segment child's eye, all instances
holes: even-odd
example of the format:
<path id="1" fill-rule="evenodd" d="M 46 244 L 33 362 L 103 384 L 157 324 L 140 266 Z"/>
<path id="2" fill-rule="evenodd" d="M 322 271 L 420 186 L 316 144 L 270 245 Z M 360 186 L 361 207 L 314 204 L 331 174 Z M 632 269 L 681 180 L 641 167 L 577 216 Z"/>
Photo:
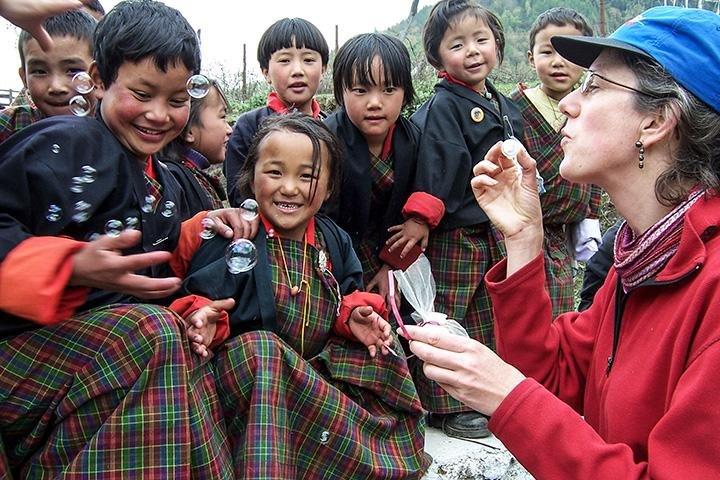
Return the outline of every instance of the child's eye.
<path id="1" fill-rule="evenodd" d="M 275 169 L 269 169 L 271 170 L 266 170 L 264 173 L 269 176 L 274 177 L 279 177 L 281 176 L 281 172 L 279 170 Z"/>
<path id="2" fill-rule="evenodd" d="M 549 55 L 553 54 L 553 51 L 549 50 L 543 50 L 539 52 L 539 53 L 543 55 Z"/>
<path id="3" fill-rule="evenodd" d="M 366 89 L 362 87 L 353 87 L 351 90 L 352 93 L 359 95 L 366 93 Z"/>
<path id="4" fill-rule="evenodd" d="M 317 59 L 313 57 L 309 57 L 304 59 L 305 63 L 307 63 L 312 64 L 317 62 Z"/>
<path id="5" fill-rule="evenodd" d="M 178 98 L 176 99 L 172 99 L 170 100 L 170 104 L 174 107 L 179 108 L 184 107 L 188 105 L 189 99 L 182 98 Z"/>
<path id="6" fill-rule="evenodd" d="M 68 75 L 73 75 L 73 76 L 78 73 L 81 72 L 85 71 L 85 69 L 79 68 L 69 68 L 67 71 Z"/>
<path id="7" fill-rule="evenodd" d="M 392 94 L 396 92 L 398 89 L 398 88 L 393 86 L 389 86 L 384 89 L 384 93 L 388 94 Z"/>
<path id="8" fill-rule="evenodd" d="M 34 69 L 30 70 L 30 72 L 31 75 L 43 75 L 47 74 L 46 70 L 42 69 Z"/>
<path id="9" fill-rule="evenodd" d="M 476 41 L 479 43 L 486 43 L 488 40 L 488 38 L 486 37 L 479 37 Z"/>
<path id="10" fill-rule="evenodd" d="M 145 101 L 150 99 L 150 95 L 143 91 L 136 90 L 132 90 L 132 91 L 136 98 L 137 98 L 142 101 Z"/>
<path id="11" fill-rule="evenodd" d="M 456 50 L 462 47 L 462 44 L 460 43 L 455 43 L 450 46 L 450 50 Z"/>

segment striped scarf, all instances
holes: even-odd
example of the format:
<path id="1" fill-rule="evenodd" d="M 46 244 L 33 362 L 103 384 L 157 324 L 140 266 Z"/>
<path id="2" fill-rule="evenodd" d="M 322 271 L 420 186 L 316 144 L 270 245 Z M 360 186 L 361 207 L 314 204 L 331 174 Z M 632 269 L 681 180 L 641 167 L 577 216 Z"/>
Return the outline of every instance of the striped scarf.
<path id="1" fill-rule="evenodd" d="M 705 191 L 698 190 L 690 194 L 688 199 L 679 205 L 658 222 L 641 235 L 636 238 L 627 223 L 623 224 L 618 232 L 614 248 L 615 259 L 614 264 L 626 293 L 640 285 L 644 281 L 657 275 L 667 262 L 677 251 L 683 226 L 685 213 L 693 206 Z"/>

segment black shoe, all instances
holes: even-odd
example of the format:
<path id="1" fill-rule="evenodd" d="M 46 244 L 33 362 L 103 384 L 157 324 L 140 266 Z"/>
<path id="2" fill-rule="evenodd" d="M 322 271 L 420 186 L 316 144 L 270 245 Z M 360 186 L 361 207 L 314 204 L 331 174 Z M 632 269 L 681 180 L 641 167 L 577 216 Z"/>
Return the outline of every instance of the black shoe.
<path id="1" fill-rule="evenodd" d="M 491 433 L 488 428 L 488 417 L 476 412 L 461 412 L 461 413 L 442 415 L 430 414 L 430 423 L 433 427 L 438 421 L 437 417 L 442 417 L 442 423 L 441 427 L 444 433 L 449 437 L 468 438 L 482 438 L 489 437 Z"/>

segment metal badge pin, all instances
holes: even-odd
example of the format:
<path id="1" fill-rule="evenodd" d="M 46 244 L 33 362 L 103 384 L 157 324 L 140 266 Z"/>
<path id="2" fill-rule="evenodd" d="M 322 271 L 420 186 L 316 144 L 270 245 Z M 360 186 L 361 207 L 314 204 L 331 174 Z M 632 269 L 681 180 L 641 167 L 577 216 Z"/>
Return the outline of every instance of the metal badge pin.
<path id="1" fill-rule="evenodd" d="M 471 118 L 474 122 L 479 123 L 483 121 L 485 116 L 484 111 L 479 107 L 475 107 L 471 110 L 470 114 Z"/>

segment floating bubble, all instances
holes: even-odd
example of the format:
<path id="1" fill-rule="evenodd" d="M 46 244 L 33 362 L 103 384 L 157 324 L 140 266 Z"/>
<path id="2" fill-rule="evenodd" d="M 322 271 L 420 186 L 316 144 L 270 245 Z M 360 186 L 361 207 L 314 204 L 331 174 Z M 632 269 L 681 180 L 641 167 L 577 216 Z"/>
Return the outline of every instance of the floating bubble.
<path id="1" fill-rule="evenodd" d="M 247 221 L 251 221 L 257 218 L 259 209 L 258 204 L 254 199 L 248 198 L 243 201 L 240 206 L 241 213 L 241 217 Z"/>
<path id="2" fill-rule="evenodd" d="M 76 213 L 72 216 L 72 220 L 78 223 L 82 223 L 88 220 L 89 218 L 89 213 L 85 211 L 81 211 Z"/>
<path id="3" fill-rule="evenodd" d="M 94 241 L 100 238 L 101 235 L 98 233 L 93 233 L 88 236 L 88 241 Z"/>
<path id="4" fill-rule="evenodd" d="M 76 211 L 81 211 L 88 210 L 91 206 L 89 203 L 81 200 L 75 203 L 74 207 Z"/>
<path id="5" fill-rule="evenodd" d="M 139 230 L 139 219 L 136 217 L 132 216 L 125 218 L 125 229 Z"/>
<path id="6" fill-rule="evenodd" d="M 106 222 L 105 227 L 105 234 L 111 237 L 117 237 L 120 235 L 124 228 L 123 222 L 115 219 L 111 219 Z"/>
<path id="7" fill-rule="evenodd" d="M 82 117 L 87 116 L 91 109 L 91 105 L 89 101 L 85 99 L 82 95 L 76 95 L 70 99 L 69 104 L 70 111 L 76 116 Z"/>
<path id="8" fill-rule="evenodd" d="M 94 83 L 88 72 L 82 71 L 75 74 L 71 80 L 72 84 L 74 90 L 81 94 L 87 94 L 91 92 L 94 88 Z"/>
<path id="9" fill-rule="evenodd" d="M 257 250 L 254 244 L 250 241 L 246 239 L 238 239 L 226 247 L 225 256 L 228 271 L 233 274 L 237 274 L 251 270 L 257 264 Z"/>
<path id="10" fill-rule="evenodd" d="M 144 203 L 141 207 L 141 210 L 145 213 L 152 213 L 153 211 L 153 207 L 155 203 L 156 199 L 153 195 L 147 195 L 144 199 Z"/>
<path id="11" fill-rule="evenodd" d="M 166 201 L 163 206 L 163 211 L 162 209 L 161 213 L 164 217 L 169 218 L 175 215 L 176 209 L 176 205 L 171 201 Z"/>
<path id="12" fill-rule="evenodd" d="M 201 74 L 197 74 L 190 77 L 187 82 L 186 87 L 188 92 L 191 97 L 196 98 L 202 98 L 206 96 L 209 92 L 211 84 L 207 77 Z"/>
<path id="13" fill-rule="evenodd" d="M 81 167 L 81 171 L 82 175 L 80 179 L 84 183 L 89 183 L 87 184 L 93 183 L 96 179 L 97 170 L 91 166 L 86 165 Z"/>
<path id="14" fill-rule="evenodd" d="M 84 190 L 84 186 L 85 182 L 83 181 L 82 177 L 73 177 L 72 180 L 73 183 L 71 187 L 70 186 L 70 191 L 77 194 L 82 193 Z"/>
<path id="15" fill-rule="evenodd" d="M 52 153 L 57 154 L 60 152 L 60 146 L 57 144 L 53 144 L 51 147 L 51 149 Z"/>
<path id="16" fill-rule="evenodd" d="M 46 215 L 46 219 L 51 222 L 55 222 L 59 221 L 62 217 L 62 208 L 55 204 L 51 204 L 48 208 L 48 210 Z"/>
<path id="17" fill-rule="evenodd" d="M 216 235 L 214 228 L 215 222 L 210 218 L 205 217 L 201 222 L 203 229 L 200 233 L 200 237 L 205 240 L 213 239 Z"/>

